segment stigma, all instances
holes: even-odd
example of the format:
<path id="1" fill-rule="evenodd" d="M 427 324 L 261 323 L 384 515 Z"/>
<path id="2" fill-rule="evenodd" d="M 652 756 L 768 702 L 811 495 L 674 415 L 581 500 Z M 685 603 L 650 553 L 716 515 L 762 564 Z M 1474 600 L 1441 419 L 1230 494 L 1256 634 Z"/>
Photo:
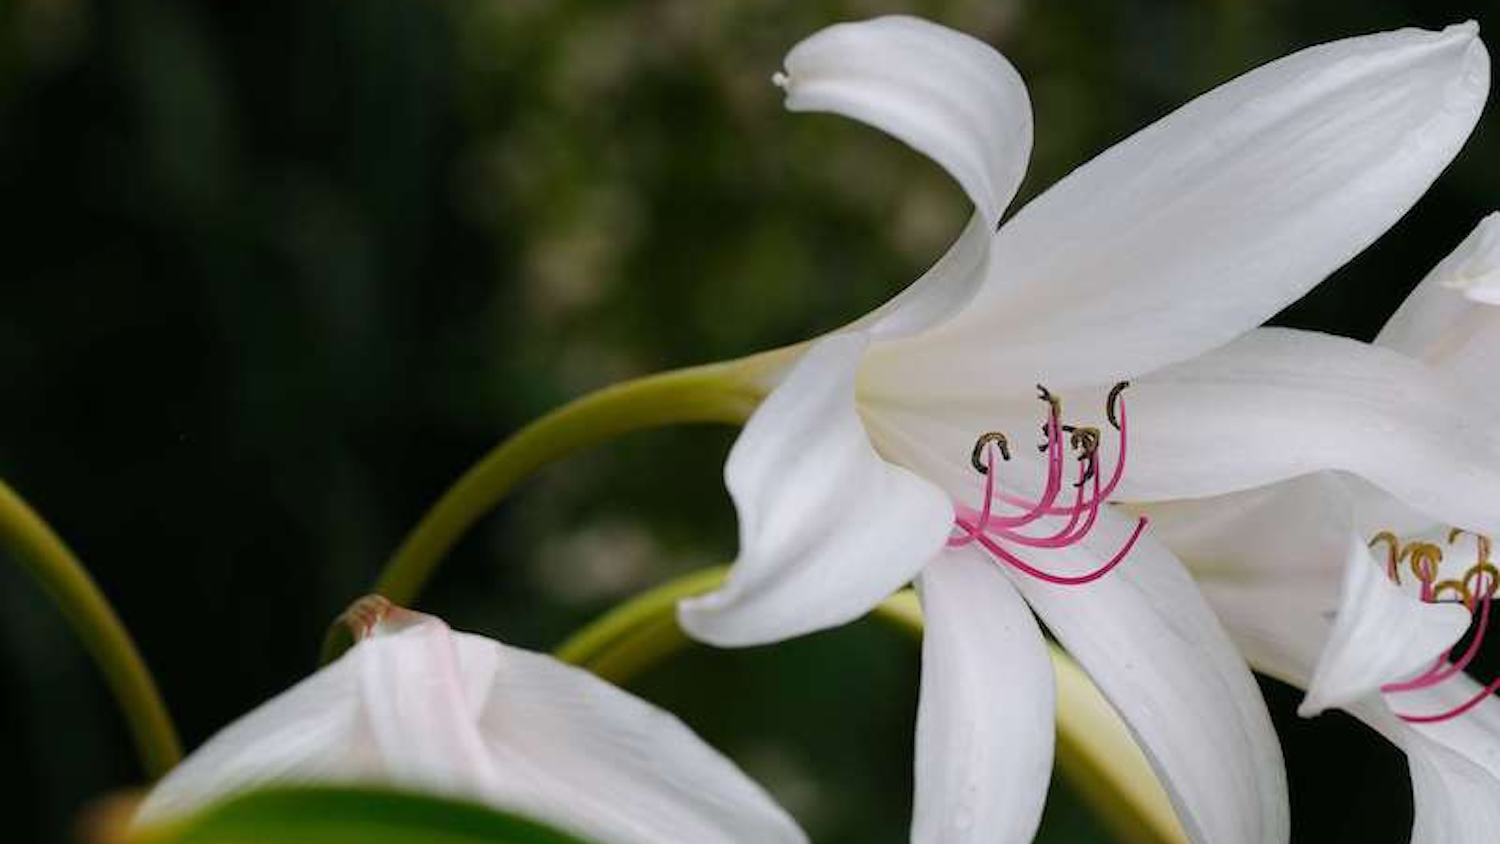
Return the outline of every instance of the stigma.
<path id="1" fill-rule="evenodd" d="M 1488 536 L 1467 533 L 1474 539 L 1474 560 L 1456 577 L 1443 577 L 1444 549 L 1434 542 L 1416 541 L 1403 544 L 1393 532 L 1381 531 L 1369 541 L 1370 548 L 1386 547 L 1386 576 L 1398 585 L 1402 583 L 1403 567 L 1417 581 L 1420 599 L 1429 603 L 1453 603 L 1462 605 L 1472 613 L 1474 636 L 1461 653 L 1456 645 L 1415 678 L 1382 686 L 1381 691 L 1392 696 L 1432 688 L 1463 672 L 1479 653 L 1489 627 L 1492 600 L 1500 583 L 1500 571 L 1491 560 L 1492 542 Z M 1500 679 L 1496 679 L 1461 703 L 1441 712 L 1419 714 L 1396 712 L 1397 717 L 1409 723 L 1438 723 L 1458 717 L 1479 705 L 1500 689 Z M 1451 550 L 1467 532 L 1455 528 L 1448 533 L 1447 544 Z"/>
<path id="2" fill-rule="evenodd" d="M 982 501 L 977 509 L 961 504 L 956 505 L 954 530 L 947 543 L 950 548 L 978 544 L 997 562 L 1043 582 L 1063 586 L 1076 586 L 1090 583 L 1108 574 L 1126 558 L 1148 522 L 1140 517 L 1129 537 L 1110 559 L 1083 574 L 1065 575 L 1049 572 L 1028 563 L 1017 549 L 1058 549 L 1073 546 L 1092 532 L 1100 511 L 1122 479 L 1126 463 L 1127 419 L 1123 393 L 1129 382 L 1120 382 L 1112 388 L 1106 401 L 1106 420 L 1118 433 L 1118 449 L 1108 481 L 1104 481 L 1101 429 L 1062 423 L 1062 401 L 1038 384 L 1039 397 L 1047 406 L 1047 418 L 1041 427 L 1044 440 L 1037 448 L 1047 456 L 1047 473 L 1042 493 L 1037 499 L 1020 496 L 1000 489 L 996 458 L 1011 460 L 1010 440 L 1001 432 L 987 432 L 977 439 L 970 455 L 970 464 L 985 479 Z M 1071 451 L 1075 465 L 1068 493 L 1067 454 Z M 1036 531 L 1038 525 L 1047 525 L 1047 529 Z"/>

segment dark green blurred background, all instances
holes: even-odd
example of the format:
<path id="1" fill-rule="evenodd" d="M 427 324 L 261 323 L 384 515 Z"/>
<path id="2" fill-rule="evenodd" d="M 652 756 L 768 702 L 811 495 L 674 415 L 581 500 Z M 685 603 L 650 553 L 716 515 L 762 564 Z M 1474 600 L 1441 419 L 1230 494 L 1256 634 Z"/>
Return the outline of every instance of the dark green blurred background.
<path id="1" fill-rule="evenodd" d="M 370 582 L 387 552 L 450 480 L 501 436 L 563 400 L 622 377 L 766 349 L 839 324 L 895 292 L 943 250 L 968 213 L 962 195 L 925 159 L 877 133 L 831 117 L 786 114 L 769 78 L 792 43 L 828 23 L 896 9 L 921 13 L 998 44 L 1028 80 L 1036 114 L 1036 151 L 1022 199 L 1186 98 L 1299 46 L 1379 29 L 1500 17 L 1480 2 L 1167 2 L 672 0 L 637 2 L 362 0 L 257 4 L 0 0 L 0 200 L 6 212 L 0 266 L 0 474 L 34 502 L 91 566 L 151 661 L 189 746 L 312 669 L 324 626 Z M 611 603 L 677 572 L 726 560 L 734 552 L 734 519 L 718 473 L 733 431 L 703 428 L 640 434 L 550 468 L 467 538 L 421 603 L 459 626 L 543 650 Z M 820 842 L 905 841 L 917 648 L 890 632 L 858 626 L 776 648 L 732 653 L 701 651 L 645 679 L 638 689 L 668 705 L 771 786 Z M 75 640 L 30 581 L 0 566 L 0 721 L 7 768 L 6 824 L 19 841 L 59 841 L 89 799 L 141 781 L 117 713 Z M 1279 320 L 1368 339 L 1415 281 L 1500 198 L 1500 114 L 1492 107 L 1458 161 L 1392 234 Z M 1400 756 L 1340 714 L 1299 722 L 1289 690 L 1267 683 L 1288 750 L 1297 841 L 1405 841 L 1411 803 Z M 1102 840 L 1075 800 L 1057 790 L 1043 832 L 1051 842 Z"/>

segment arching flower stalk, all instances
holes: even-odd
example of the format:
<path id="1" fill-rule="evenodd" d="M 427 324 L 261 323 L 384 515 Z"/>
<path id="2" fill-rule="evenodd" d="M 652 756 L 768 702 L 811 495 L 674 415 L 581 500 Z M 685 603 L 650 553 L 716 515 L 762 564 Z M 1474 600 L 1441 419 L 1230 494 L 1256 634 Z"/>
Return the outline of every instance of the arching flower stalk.
<path id="1" fill-rule="evenodd" d="M 1263 844 L 1288 837 L 1284 773 L 1274 734 L 1249 671 L 1180 562 L 1110 498 L 1174 498 L 1223 492 L 1324 467 L 1375 471 L 1390 443 L 1348 431 L 1341 372 L 1308 382 L 1310 397 L 1294 409 L 1270 403 L 1283 357 L 1306 350 L 1301 338 L 1232 344 L 1374 240 L 1424 192 L 1473 129 L 1488 89 L 1488 58 L 1473 25 L 1386 33 L 1316 46 L 1266 65 L 1205 94 L 1087 163 L 1001 223 L 1026 169 L 1033 129 L 1027 90 L 1011 64 L 983 42 L 923 21 L 898 16 L 827 28 L 794 47 L 776 78 L 791 110 L 842 113 L 890 133 L 941 164 L 974 201 L 975 215 L 944 257 L 899 296 L 855 323 L 785 354 L 792 361 L 765 378 L 766 396 L 732 449 L 724 473 L 740 519 L 740 553 L 722 590 L 681 604 L 680 621 L 699 640 L 730 647 L 778 641 L 851 621 L 914 579 L 926 614 L 912 840 L 921 844 L 1028 841 L 1036 829 L 1052 764 L 1053 683 L 1035 611 L 1110 699 L 1153 760 L 1188 834 L 1197 842 Z M 1358 426 L 1386 425 L 1438 458 L 1474 467 L 1461 484 L 1423 490 L 1432 511 L 1462 514 L 1479 493 L 1500 501 L 1500 451 L 1462 427 L 1435 438 L 1379 405 Z M 1036 429 L 1035 384 L 1069 405 L 1116 409 L 1119 425 L 1065 426 L 1060 406 L 1048 400 L 1041 452 L 991 435 Z M 1313 351 L 1402 388 L 1407 373 L 1361 344 L 1329 341 Z M 1128 468 L 1124 400 L 1116 385 L 1131 381 Z M 1198 378 L 1198 359 L 1211 371 L 1239 366 L 1238 376 Z M 1459 395 L 1434 394 L 1439 413 L 1462 406 Z"/>

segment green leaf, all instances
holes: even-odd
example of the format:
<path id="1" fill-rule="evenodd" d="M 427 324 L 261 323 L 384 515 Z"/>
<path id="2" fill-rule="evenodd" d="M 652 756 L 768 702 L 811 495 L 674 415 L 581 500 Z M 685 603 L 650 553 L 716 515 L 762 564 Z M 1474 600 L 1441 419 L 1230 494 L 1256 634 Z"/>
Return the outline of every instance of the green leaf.
<path id="1" fill-rule="evenodd" d="M 550 829 L 534 822 L 469 803 L 409 793 L 363 788 L 308 787 L 271 789 L 251 792 L 226 800 L 184 820 L 134 833 L 126 838 L 126 844 L 589 844 L 581 839 Z"/>

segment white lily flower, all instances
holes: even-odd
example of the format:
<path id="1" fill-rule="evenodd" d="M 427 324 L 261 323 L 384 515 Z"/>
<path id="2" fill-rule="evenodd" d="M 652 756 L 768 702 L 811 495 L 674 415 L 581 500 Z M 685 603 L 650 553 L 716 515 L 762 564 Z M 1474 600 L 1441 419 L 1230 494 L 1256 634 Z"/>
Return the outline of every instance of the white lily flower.
<path id="1" fill-rule="evenodd" d="M 912 841 L 924 843 L 1029 841 L 1038 823 L 1052 761 L 1053 683 L 1033 609 L 1115 705 L 1157 767 L 1189 836 L 1199 842 L 1268 842 L 1288 837 L 1284 774 L 1277 742 L 1252 677 L 1182 565 L 1135 522 L 1104 503 L 1118 490 L 1150 489 L 1169 497 L 1227 491 L 1258 482 L 1254 452 L 1291 451 L 1274 469 L 1290 475 L 1328 465 L 1322 452 L 1272 440 L 1278 407 L 1259 406 L 1254 374 L 1232 387 L 1233 407 L 1201 424 L 1190 414 L 1201 398 L 1190 379 L 1154 384 L 1131 399 L 1129 472 L 1124 472 L 1127 418 L 1116 384 L 1202 354 L 1257 326 L 1371 242 L 1420 196 L 1468 137 L 1488 91 L 1488 59 L 1474 25 L 1386 33 L 1317 46 L 1261 67 L 1191 102 L 1081 167 L 999 226 L 1024 173 L 1032 136 L 1028 93 L 1013 67 L 986 43 L 918 19 L 890 17 L 826 28 L 794 47 L 777 77 L 791 110 L 829 111 L 862 120 L 901 139 L 945 168 L 969 194 L 977 212 L 957 241 L 926 275 L 875 313 L 807 346 L 748 422 L 725 467 L 726 482 L 740 517 L 740 554 L 722 590 L 681 604 L 680 621 L 695 638 L 727 647 L 771 642 L 845 623 L 916 578 L 926 617 Z M 1086 402 L 1119 427 L 1068 426 L 1056 402 L 1035 403 L 1038 382 Z M 1183 470 L 1241 443 L 1250 472 L 1236 464 L 1219 474 Z M 1032 431 L 1045 422 L 1044 458 L 987 433 Z M 1472 488 L 1433 491 L 1437 509 L 1467 501 Z M 1385 445 L 1366 438 L 1334 453 L 1361 456 Z M 1432 445 L 1455 462 L 1469 444 L 1451 439 Z M 1072 433 L 1078 474 L 1067 470 L 1063 433 Z M 1474 479 L 1500 495 L 1500 472 Z M 1338 353 L 1360 366 L 1362 345 Z"/>
<path id="2" fill-rule="evenodd" d="M 1412 841 L 1422 844 L 1478 844 L 1493 841 L 1500 814 L 1500 679 L 1483 686 L 1463 673 L 1499 620 L 1493 618 L 1492 596 L 1500 578 L 1488 534 L 1500 527 L 1500 510 L 1460 531 L 1353 477 L 1319 473 L 1246 492 L 1147 507 L 1160 538 L 1190 565 L 1207 597 L 1255 668 L 1308 691 L 1299 712 L 1308 717 L 1331 707 L 1344 708 L 1382 733 L 1407 754 L 1416 807 Z M 1421 283 L 1381 332 L 1375 343 L 1430 365 L 1429 382 L 1455 381 L 1471 402 L 1473 422 L 1500 433 L 1500 415 L 1492 404 L 1492 352 L 1500 348 L 1500 311 L 1489 287 L 1500 264 L 1500 214 L 1492 214 Z M 1431 391 L 1397 394 L 1418 409 Z M 1472 625 L 1476 636 L 1461 649 L 1453 646 Z M 1398 432 L 1390 431 L 1393 452 L 1408 445 Z M 1429 483 L 1443 483 L 1442 464 Z"/>
<path id="3" fill-rule="evenodd" d="M 297 784 L 387 785 L 471 800 L 540 821 L 602 844 L 803 843 L 807 839 L 794 821 L 758 786 L 673 716 L 583 671 L 548 657 L 471 634 L 453 632 L 439 619 L 376 602 L 365 606 L 364 639 L 334 662 L 222 730 L 165 777 L 145 799 L 135 823 L 150 824 L 177 817 L 223 797 L 259 786 Z"/>

